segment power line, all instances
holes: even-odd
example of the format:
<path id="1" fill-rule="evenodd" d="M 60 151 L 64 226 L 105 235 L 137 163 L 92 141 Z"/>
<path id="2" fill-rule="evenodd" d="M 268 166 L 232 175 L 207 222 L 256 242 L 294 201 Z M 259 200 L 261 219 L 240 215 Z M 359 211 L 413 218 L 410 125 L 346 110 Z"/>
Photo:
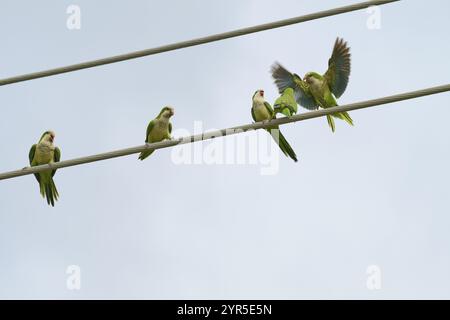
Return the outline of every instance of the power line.
<path id="1" fill-rule="evenodd" d="M 148 149 L 159 149 L 171 147 L 180 144 L 184 144 L 216 138 L 218 137 L 241 133 L 246 131 L 267 128 L 276 125 L 282 125 L 319 117 L 338 112 L 348 111 L 366 108 L 420 97 L 450 91 L 450 84 L 419 90 L 360 102 L 295 115 L 291 117 L 286 117 L 275 119 L 269 122 L 260 122 L 238 126 L 227 129 L 218 130 L 185 137 L 173 140 L 168 140 L 160 142 L 133 147 L 69 160 L 62 161 L 57 163 L 42 165 L 4 173 L 0 174 L 0 180 L 8 179 L 31 174 L 51 169 L 58 169 L 73 166 L 125 156 L 138 153 Z"/>
<path id="2" fill-rule="evenodd" d="M 191 47 L 213 42 L 241 36 L 272 29 L 291 25 L 326 17 L 363 9 L 375 5 L 382 5 L 398 1 L 400 0 L 372 0 L 359 3 L 318 12 L 310 14 L 273 22 L 254 26 L 194 39 L 153 48 L 143 50 L 85 62 L 32 73 L 20 75 L 0 80 L 0 86 L 37 79 L 80 70 L 119 62 L 176 50 L 183 48 Z"/>

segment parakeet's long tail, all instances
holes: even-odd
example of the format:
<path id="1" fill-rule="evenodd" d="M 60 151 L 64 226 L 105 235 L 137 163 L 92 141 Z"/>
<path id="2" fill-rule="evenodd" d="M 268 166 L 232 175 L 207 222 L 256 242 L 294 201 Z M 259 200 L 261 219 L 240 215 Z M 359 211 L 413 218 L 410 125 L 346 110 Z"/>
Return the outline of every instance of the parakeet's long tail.
<path id="1" fill-rule="evenodd" d="M 327 118 L 328 124 L 331 128 L 332 132 L 335 132 L 335 123 L 333 118 L 329 115 L 327 115 Z"/>
<path id="2" fill-rule="evenodd" d="M 347 112 L 341 112 L 341 113 L 343 116 L 345 121 L 351 125 L 353 126 L 354 125 L 353 122 L 352 118 L 350 116 Z"/>
<path id="3" fill-rule="evenodd" d="M 59 196 L 56 186 L 52 178 L 51 177 L 49 183 L 42 181 L 40 183 L 40 192 L 42 196 L 46 198 L 48 204 L 54 207 L 56 201 L 58 200 Z"/>
<path id="4" fill-rule="evenodd" d="M 142 152 L 141 152 L 138 158 L 138 159 L 143 160 L 150 156 L 154 151 L 155 150 L 146 150 Z"/>
<path id="5" fill-rule="evenodd" d="M 333 114 L 331 115 L 333 116 L 340 119 L 345 121 L 349 124 L 353 126 L 353 121 L 349 114 L 346 112 L 339 112 L 341 113 Z"/>
<path id="6" fill-rule="evenodd" d="M 294 151 L 288 142 L 279 130 L 275 129 L 269 131 L 271 135 L 280 148 L 282 152 L 296 162 L 298 161 L 297 157 Z"/>
<path id="7" fill-rule="evenodd" d="M 339 112 L 341 113 L 337 113 L 330 115 L 332 116 L 328 115 L 327 116 L 328 123 L 334 133 L 335 129 L 335 125 L 334 120 L 332 117 L 338 118 L 345 121 L 349 124 L 353 126 L 353 121 L 349 114 L 346 112 Z"/>

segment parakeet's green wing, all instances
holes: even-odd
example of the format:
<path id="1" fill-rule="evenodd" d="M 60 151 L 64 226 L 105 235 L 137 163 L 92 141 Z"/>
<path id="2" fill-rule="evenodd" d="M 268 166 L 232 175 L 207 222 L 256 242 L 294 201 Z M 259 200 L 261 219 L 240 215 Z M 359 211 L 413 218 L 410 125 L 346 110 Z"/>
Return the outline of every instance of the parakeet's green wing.
<path id="1" fill-rule="evenodd" d="M 286 69 L 280 64 L 276 62 L 272 65 L 271 70 L 272 76 L 276 85 L 278 88 L 280 94 L 282 94 L 286 88 L 295 88 L 295 84 L 294 82 L 293 75 Z"/>
<path id="2" fill-rule="evenodd" d="M 171 135 L 172 131 L 172 123 L 169 122 L 168 127 L 169 132 Z"/>
<path id="3" fill-rule="evenodd" d="M 59 148 L 57 146 L 54 151 L 54 159 L 53 159 L 55 163 L 58 162 L 60 162 L 61 154 L 61 152 Z M 55 175 L 56 171 L 57 170 L 52 170 L 52 178 Z"/>
<path id="4" fill-rule="evenodd" d="M 150 122 L 147 128 L 146 135 L 145 143 L 148 143 L 148 137 L 150 133 L 154 126 L 154 122 L 153 120 L 151 121 Z"/>
<path id="5" fill-rule="evenodd" d="M 268 112 L 270 113 L 272 119 L 274 112 L 274 111 L 270 104 L 269 103 L 265 101 L 264 104 Z"/>
<path id="6" fill-rule="evenodd" d="M 274 113 L 273 109 L 269 103 L 268 102 L 264 102 L 264 104 L 266 108 L 270 114 L 271 118 L 273 117 Z M 251 114 L 254 121 L 257 122 L 256 118 L 255 117 L 254 110 L 255 109 L 251 108 Z"/>
<path id="7" fill-rule="evenodd" d="M 37 145 L 35 143 L 31 148 L 29 152 L 29 162 L 31 166 L 34 159 L 36 148 Z M 35 177 L 40 184 L 40 178 L 39 174 L 34 174 Z"/>
<path id="8" fill-rule="evenodd" d="M 32 164 L 34 157 L 36 149 L 36 146 L 38 145 L 34 144 L 31 148 L 29 152 L 29 161 L 30 165 Z"/>
<path id="9" fill-rule="evenodd" d="M 257 122 L 255 117 L 254 110 L 255 109 L 251 108 L 251 114 L 254 121 Z"/>
<path id="10" fill-rule="evenodd" d="M 282 94 L 286 88 L 294 88 L 294 95 L 297 102 L 299 104 L 303 107 L 310 110 L 317 110 L 317 105 L 306 84 L 299 78 L 296 82 L 294 76 L 280 64 L 277 61 L 272 67 L 271 72 L 274 79 L 275 83 L 279 90 L 279 93 Z"/>
<path id="11" fill-rule="evenodd" d="M 344 93 L 348 84 L 350 72 L 350 50 L 346 43 L 343 39 L 337 38 L 333 50 L 332 55 L 328 62 L 329 66 L 324 76 L 332 92 L 337 99 Z"/>

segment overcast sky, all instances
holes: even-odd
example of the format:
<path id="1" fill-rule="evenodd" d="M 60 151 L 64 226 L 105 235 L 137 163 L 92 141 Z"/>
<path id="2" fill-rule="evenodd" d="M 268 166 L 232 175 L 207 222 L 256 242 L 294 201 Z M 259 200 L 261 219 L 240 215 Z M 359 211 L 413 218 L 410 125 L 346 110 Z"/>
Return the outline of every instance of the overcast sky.
<path id="1" fill-rule="evenodd" d="M 333 135 L 322 117 L 281 127 L 300 159 L 297 164 L 280 154 L 276 174 L 261 175 L 262 163 L 251 164 L 177 164 L 172 149 L 159 150 L 142 163 L 136 155 L 59 170 L 54 177 L 61 198 L 52 209 L 39 194 L 39 186 L 32 175 L 0 182 L 0 298 L 150 298 L 154 299 L 199 298 L 450 298 L 450 174 L 447 166 L 450 161 L 450 95 L 446 93 L 353 112 L 354 128 L 339 120 Z M 22 168 L 28 164 L 28 151 L 44 131 L 54 129 L 63 160 L 143 144 L 147 124 L 165 104 L 175 107 L 174 128 L 193 133 L 196 120 L 206 130 L 250 123 L 251 96 L 256 89 L 263 88 L 270 103 L 278 96 L 268 70 L 275 60 L 301 75 L 309 71 L 325 72 L 336 36 L 345 38 L 352 50 L 352 71 L 349 84 L 339 103 L 349 103 L 448 83 L 450 78 L 449 1 L 430 1 L 403 1 L 381 7 L 379 30 L 366 26 L 370 14 L 363 10 L 224 41 L 0 88 L 1 172 Z M 133 51 L 350 4 L 356 1 L 237 1 L 86 1 L 10 1 L 0 4 L 0 79 L 12 76 Z M 73 3 L 81 8 L 81 30 L 68 30 L 66 8 Z M 81 290 L 68 290 L 66 269 L 72 264 L 81 267 Z M 379 290 L 369 290 L 367 267 L 376 265 Z M 205 149 L 211 142 L 195 144 Z"/>

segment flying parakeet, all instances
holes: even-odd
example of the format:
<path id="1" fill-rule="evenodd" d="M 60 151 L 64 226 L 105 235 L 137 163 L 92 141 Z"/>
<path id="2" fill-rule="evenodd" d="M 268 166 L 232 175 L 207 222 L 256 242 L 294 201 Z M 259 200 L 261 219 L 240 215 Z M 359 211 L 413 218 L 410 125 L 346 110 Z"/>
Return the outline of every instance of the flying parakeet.
<path id="1" fill-rule="evenodd" d="M 350 72 L 350 50 L 346 43 L 343 39 L 337 38 L 333 50 L 332 55 L 328 62 L 328 69 L 323 76 L 315 72 L 307 72 L 303 80 L 296 74 L 292 74 L 277 62 L 272 67 L 272 75 L 281 94 L 287 88 L 293 88 L 296 101 L 305 108 L 311 110 L 315 110 L 319 108 L 329 108 L 338 105 L 336 99 L 340 97 L 344 92 L 348 84 Z M 332 116 L 343 120 L 353 126 L 353 121 L 347 112 L 333 113 Z M 328 123 L 334 133 L 335 127 L 333 118 L 327 114 Z"/>
<path id="2" fill-rule="evenodd" d="M 53 142 L 56 134 L 52 131 L 46 131 L 41 137 L 38 143 L 32 146 L 29 152 L 29 161 L 31 166 L 35 166 L 58 162 L 60 161 L 61 153 L 59 148 L 54 146 Z M 46 198 L 48 205 L 54 206 L 56 200 L 58 200 L 59 195 L 53 180 L 56 170 L 47 170 L 34 174 L 39 183 L 41 195 Z"/>
<path id="3" fill-rule="evenodd" d="M 274 112 L 272 108 L 269 103 L 265 101 L 264 96 L 264 90 L 257 90 L 254 94 L 252 98 L 252 102 L 253 102 L 251 110 L 252 117 L 255 122 L 267 121 L 272 120 L 274 116 Z M 296 162 L 298 161 L 296 154 L 280 131 L 278 126 L 274 126 L 266 129 L 271 135 L 282 151 L 286 156 L 288 156 Z"/>
<path id="4" fill-rule="evenodd" d="M 297 113 L 298 109 L 296 99 L 295 101 L 294 91 L 293 89 L 288 87 L 283 92 L 279 98 L 278 97 L 274 104 L 274 108 L 275 116 L 277 113 L 281 113 L 287 116 L 291 116 Z"/>
<path id="5" fill-rule="evenodd" d="M 166 139 L 171 139 L 172 125 L 169 121 L 174 114 L 174 110 L 172 107 L 166 106 L 160 112 L 157 117 L 150 122 L 147 128 L 146 134 L 146 138 L 145 143 L 151 143 L 158 142 L 162 141 Z M 145 150 L 140 153 L 139 158 L 141 160 L 143 160 L 152 154 L 154 150 Z"/>

